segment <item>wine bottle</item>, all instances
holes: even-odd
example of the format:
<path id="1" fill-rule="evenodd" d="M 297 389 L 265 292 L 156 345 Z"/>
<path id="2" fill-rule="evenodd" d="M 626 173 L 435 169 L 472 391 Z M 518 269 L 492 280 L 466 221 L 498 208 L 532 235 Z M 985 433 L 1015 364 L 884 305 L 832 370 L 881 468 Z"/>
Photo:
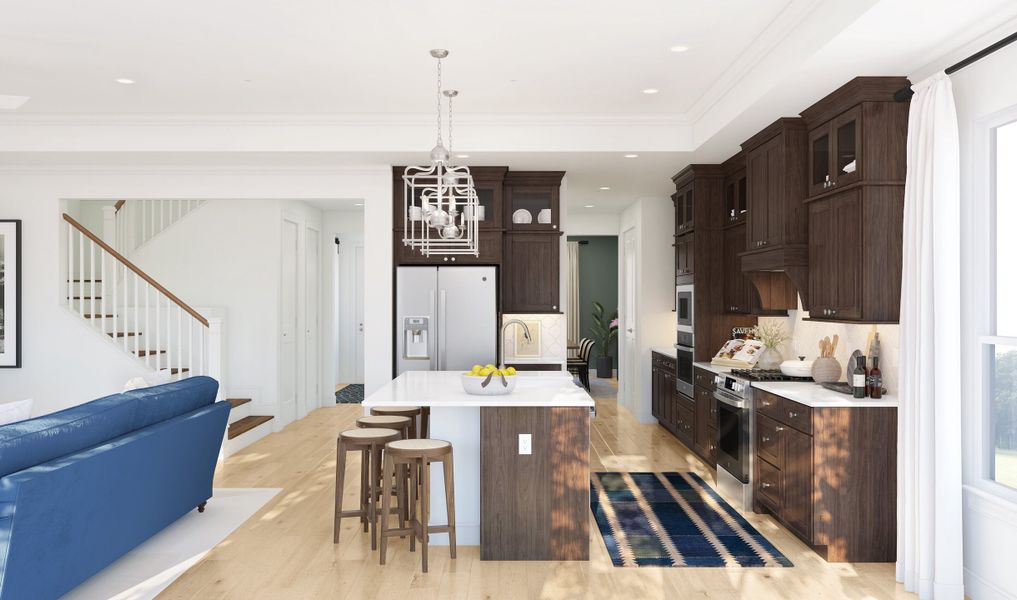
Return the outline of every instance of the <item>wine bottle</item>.
<path id="1" fill-rule="evenodd" d="M 864 356 L 858 356 L 857 359 L 855 368 L 852 375 L 852 382 L 853 394 L 855 398 L 866 398 L 866 381 L 865 360 Z"/>
<path id="2" fill-rule="evenodd" d="M 882 387 L 883 383 L 880 369 L 879 368 L 879 357 L 875 356 L 873 359 L 873 366 L 869 373 L 869 394 L 872 399 L 879 399 L 882 395 Z"/>

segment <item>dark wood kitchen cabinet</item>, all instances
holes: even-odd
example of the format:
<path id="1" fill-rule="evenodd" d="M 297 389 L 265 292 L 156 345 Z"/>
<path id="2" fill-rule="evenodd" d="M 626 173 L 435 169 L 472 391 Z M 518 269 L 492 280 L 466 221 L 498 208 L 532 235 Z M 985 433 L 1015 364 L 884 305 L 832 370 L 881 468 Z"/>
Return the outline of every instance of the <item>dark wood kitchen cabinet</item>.
<path id="1" fill-rule="evenodd" d="M 651 412 L 661 425 L 673 434 L 677 434 L 678 428 L 678 413 L 675 359 L 653 351 L 651 358 Z"/>
<path id="2" fill-rule="evenodd" d="M 828 562 L 893 562 L 896 550 L 896 443 L 897 413 L 894 407 L 812 407 L 757 389 L 756 416 L 754 511 L 772 514 Z"/>
<path id="3" fill-rule="evenodd" d="M 695 191 L 693 183 L 689 183 L 677 191 L 672 197 L 675 207 L 675 235 L 678 236 L 693 230 L 695 226 Z"/>
<path id="4" fill-rule="evenodd" d="M 805 197 L 804 177 L 805 163 L 806 131 L 803 119 L 784 118 L 779 120 L 743 144 L 746 155 L 747 193 L 748 250 L 806 242 L 806 222 L 803 201 Z"/>
<path id="5" fill-rule="evenodd" d="M 801 113 L 810 129 L 808 223 L 809 227 L 808 264 L 809 293 L 803 299 L 811 319 L 853 322 L 897 322 L 899 318 L 900 288 L 903 256 L 903 201 L 906 172 L 906 148 L 908 104 L 893 101 L 893 92 L 909 84 L 904 77 L 860 77 L 852 80 Z"/>
<path id="6" fill-rule="evenodd" d="M 504 245 L 502 287 L 503 313 L 557 313 L 562 311 L 559 305 L 560 291 L 559 283 L 560 277 L 559 271 L 561 248 L 561 234 L 537 233 L 518 233 L 510 232 L 505 235 Z"/>
<path id="7" fill-rule="evenodd" d="M 743 221 L 723 230 L 724 244 L 723 254 L 724 258 L 724 294 L 723 305 L 726 312 L 742 314 L 753 314 L 758 311 L 759 303 L 757 294 L 750 281 L 741 268 L 740 254 L 745 245 L 747 225 Z"/>
<path id="8" fill-rule="evenodd" d="M 432 256 L 424 256 L 419 250 L 405 246 L 402 241 L 403 233 L 400 229 L 393 232 L 395 264 L 400 265 L 493 265 L 497 266 L 501 263 L 503 246 L 503 236 L 501 231 L 480 229 L 478 236 L 478 256 L 467 255 L 449 256 L 444 255 Z"/>
<path id="9" fill-rule="evenodd" d="M 695 270 L 695 234 L 691 232 L 675 238 L 675 274 L 677 278 L 682 279 L 689 279 L 682 276 L 690 276 L 694 274 Z"/>
<path id="10" fill-rule="evenodd" d="M 504 178 L 504 226 L 511 232 L 560 232 L 560 188 L 564 172 L 509 171 Z"/>

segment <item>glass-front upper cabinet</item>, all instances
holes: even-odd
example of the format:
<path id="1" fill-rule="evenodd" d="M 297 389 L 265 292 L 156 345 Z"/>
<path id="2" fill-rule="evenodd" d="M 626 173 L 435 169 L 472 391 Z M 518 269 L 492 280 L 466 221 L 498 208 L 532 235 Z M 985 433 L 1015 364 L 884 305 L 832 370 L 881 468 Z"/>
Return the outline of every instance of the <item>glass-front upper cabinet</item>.
<path id="1" fill-rule="evenodd" d="M 541 231 L 554 232 L 560 229 L 559 210 L 561 181 L 565 172 L 509 172 L 505 175 L 504 203 L 506 207 L 503 217 L 506 229 L 521 231 Z"/>
<path id="2" fill-rule="evenodd" d="M 747 214 L 747 179 L 744 169 L 726 178 L 725 183 L 725 196 L 726 216 L 727 222 L 732 223 L 744 221 Z"/>
<path id="3" fill-rule="evenodd" d="M 860 108 L 856 107 L 811 130 L 809 136 L 809 195 L 814 196 L 858 181 L 860 177 Z"/>

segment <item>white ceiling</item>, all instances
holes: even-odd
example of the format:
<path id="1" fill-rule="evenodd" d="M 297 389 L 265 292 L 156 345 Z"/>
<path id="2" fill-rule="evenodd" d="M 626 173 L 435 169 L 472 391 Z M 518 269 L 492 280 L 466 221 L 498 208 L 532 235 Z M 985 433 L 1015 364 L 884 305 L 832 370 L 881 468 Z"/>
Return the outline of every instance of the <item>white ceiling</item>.
<path id="1" fill-rule="evenodd" d="M 444 66 L 447 85 L 461 90 L 458 108 L 471 113 L 684 113 L 716 78 L 791 1 L 787 0 L 645 0 L 626 4 L 605 0 L 564 1 L 528 0 L 503 1 L 447 0 L 440 2 L 313 0 L 282 2 L 267 0 L 177 0 L 171 3 L 122 0 L 23 2 L 5 0 L 0 21 L 0 93 L 32 96 L 21 111 L 52 113 L 384 113 L 429 112 L 433 104 L 435 62 L 427 51 L 438 46 L 452 51 Z M 668 51 L 674 45 L 687 45 L 690 51 L 679 54 Z M 114 82 L 119 77 L 137 81 L 129 87 Z M 659 88 L 657 95 L 642 94 L 644 88 Z"/>
<path id="2" fill-rule="evenodd" d="M 432 142 L 433 64 L 426 50 L 445 46 L 453 52 L 445 64 L 446 83 L 461 90 L 457 138 L 467 164 L 567 171 L 571 211 L 618 213 L 635 198 L 670 194 L 670 176 L 690 162 L 717 162 L 735 153 L 741 142 L 779 116 L 792 116 L 856 75 L 908 75 L 984 33 L 1017 18 L 1014 0 L 758 0 L 646 0 L 634 3 L 561 1 L 471 2 L 452 0 L 433 6 L 390 1 L 353 3 L 343 0 L 282 3 L 267 0 L 155 3 L 120 0 L 29 2 L 0 1 L 0 94 L 32 96 L 19 110 L 0 111 L 0 165 L 69 164 L 338 165 L 420 162 Z M 118 76 L 136 79 L 134 86 L 115 83 Z M 685 53 L 668 52 L 677 43 L 691 48 Z M 640 92 L 649 86 L 661 90 L 652 96 Z M 639 159 L 623 159 L 622 154 L 635 151 Z M 342 115 L 338 122 L 321 116 Z"/>

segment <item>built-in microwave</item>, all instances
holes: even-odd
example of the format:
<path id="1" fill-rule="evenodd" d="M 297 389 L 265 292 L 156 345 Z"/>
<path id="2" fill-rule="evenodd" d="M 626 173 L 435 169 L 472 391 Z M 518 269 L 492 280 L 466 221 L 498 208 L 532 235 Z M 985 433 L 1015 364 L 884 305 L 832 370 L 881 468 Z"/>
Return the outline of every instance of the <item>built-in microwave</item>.
<path id="1" fill-rule="evenodd" d="M 694 286 L 691 284 L 676 286 L 676 300 L 675 304 L 676 308 L 678 331 L 693 334 L 694 310 Z"/>

